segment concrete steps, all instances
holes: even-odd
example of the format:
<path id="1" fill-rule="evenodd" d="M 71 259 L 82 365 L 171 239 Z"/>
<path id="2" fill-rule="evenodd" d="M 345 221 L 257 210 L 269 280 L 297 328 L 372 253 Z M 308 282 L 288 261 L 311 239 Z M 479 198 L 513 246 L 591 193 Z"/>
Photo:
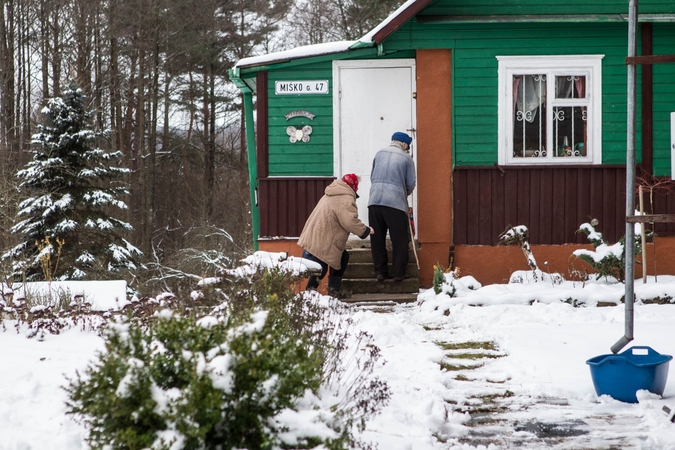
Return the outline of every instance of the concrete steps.
<path id="1" fill-rule="evenodd" d="M 388 279 L 381 282 L 377 281 L 373 266 L 370 247 L 349 248 L 350 258 L 349 264 L 342 281 L 342 290 L 351 292 L 352 296 L 342 300 L 349 303 L 390 301 L 398 303 L 415 301 L 419 290 L 419 277 L 414 252 L 410 248 L 409 261 L 406 271 L 406 279 L 398 282 L 392 279 Z M 390 262 L 389 267 L 389 275 L 393 274 Z M 391 249 L 387 258 L 392 261 Z"/>

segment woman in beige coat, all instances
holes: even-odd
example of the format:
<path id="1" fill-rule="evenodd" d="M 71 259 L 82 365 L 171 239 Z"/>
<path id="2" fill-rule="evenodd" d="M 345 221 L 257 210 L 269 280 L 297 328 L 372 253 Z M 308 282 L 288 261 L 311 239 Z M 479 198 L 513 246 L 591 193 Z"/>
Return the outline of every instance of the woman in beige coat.
<path id="1" fill-rule="evenodd" d="M 356 202 L 358 186 L 358 177 L 354 174 L 346 174 L 340 179 L 335 181 L 325 189 L 325 195 L 321 198 L 306 222 L 297 244 L 304 249 L 302 257 L 319 263 L 323 269 L 319 276 L 310 276 L 307 285 L 306 290 L 317 289 L 320 282 L 328 271 L 328 294 L 335 297 L 344 297 L 340 291 L 343 276 L 349 260 L 349 255 L 346 249 L 346 243 L 351 232 L 363 240 L 373 233 L 373 229 L 359 220 Z"/>

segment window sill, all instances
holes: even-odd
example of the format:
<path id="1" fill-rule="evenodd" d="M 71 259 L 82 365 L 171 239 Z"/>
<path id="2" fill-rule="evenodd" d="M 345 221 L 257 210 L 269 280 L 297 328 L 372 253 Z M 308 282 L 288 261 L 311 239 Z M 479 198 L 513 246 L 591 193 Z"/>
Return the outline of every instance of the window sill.
<path id="1" fill-rule="evenodd" d="M 496 170 L 505 171 L 509 170 L 532 169 L 584 169 L 595 168 L 599 169 L 618 168 L 625 168 L 626 164 L 577 164 L 573 165 L 569 164 L 561 165 L 563 164 L 541 164 L 519 165 L 500 165 L 496 163 L 491 166 L 474 166 L 466 165 L 454 167 L 454 171 L 463 170 Z"/>

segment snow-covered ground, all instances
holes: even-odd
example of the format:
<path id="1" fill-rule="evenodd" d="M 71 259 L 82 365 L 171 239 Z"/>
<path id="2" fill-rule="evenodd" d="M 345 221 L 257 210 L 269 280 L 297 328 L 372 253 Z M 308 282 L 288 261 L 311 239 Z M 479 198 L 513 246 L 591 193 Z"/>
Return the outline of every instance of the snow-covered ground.
<path id="1" fill-rule="evenodd" d="M 362 439 L 378 444 L 381 450 L 540 448 L 598 448 L 675 449 L 675 426 L 661 409 L 665 406 L 675 409 L 675 375 L 670 376 L 662 398 L 644 391 L 638 392 L 639 403 L 623 403 L 606 396 L 597 397 L 586 360 L 610 352 L 610 348 L 624 333 L 625 308 L 619 302 L 625 286 L 607 282 L 577 283 L 526 282 L 482 287 L 469 278 L 456 281 L 456 298 L 429 290 L 421 292 L 416 303 L 406 305 L 354 306 L 350 310 L 356 325 L 370 332 L 387 362 L 376 369 L 392 390 L 391 402 L 368 425 Z M 74 328 L 57 335 L 46 335 L 43 341 L 27 338 L 8 321 L 0 338 L 0 450 L 73 450 L 86 448 L 84 428 L 65 415 L 66 379 L 85 367 L 103 343 L 96 333 Z M 660 276 L 657 283 L 651 277 L 646 285 L 636 280 L 635 339 L 625 349 L 635 345 L 648 346 L 662 354 L 675 355 L 675 341 L 671 333 L 675 319 L 675 304 L 641 304 L 642 298 L 675 298 L 675 277 Z M 484 355 L 477 359 L 460 358 L 471 352 Z M 597 302 L 615 303 L 611 306 L 597 307 Z M 581 307 L 564 302 L 575 298 Z M 464 349 L 474 342 L 480 348 Z"/>
<path id="2" fill-rule="evenodd" d="M 675 410 L 675 374 L 669 378 L 662 398 L 644 391 L 638 392 L 639 404 L 622 403 L 606 396 L 597 397 L 586 361 L 593 357 L 611 353 L 610 348 L 624 333 L 625 305 L 605 307 L 576 307 L 562 301 L 570 294 L 582 299 L 596 296 L 600 287 L 607 291 L 607 299 L 622 295 L 623 285 L 546 286 L 536 285 L 492 285 L 453 299 L 435 296 L 432 290 L 422 293 L 417 304 L 397 307 L 385 315 L 369 308 L 354 313 L 355 320 L 374 334 L 387 362 L 380 372 L 394 390 L 392 402 L 369 426 L 365 435 L 384 449 L 489 448 L 587 448 L 675 449 L 675 425 L 662 410 L 663 405 Z M 636 304 L 634 340 L 622 350 L 635 346 L 649 346 L 660 354 L 675 355 L 675 344 L 671 332 L 675 317 L 675 305 Z M 442 350 L 440 343 L 464 344 L 470 342 L 494 342 L 496 350 L 472 350 L 502 357 L 472 360 L 452 359 L 459 353 L 468 354 L 471 350 Z M 652 282 L 648 289 L 661 289 L 663 293 L 675 288 L 675 279 L 659 277 L 659 283 Z M 458 366 L 485 364 L 476 369 L 441 370 L 442 363 Z M 643 287 L 637 281 L 637 292 Z M 538 296 L 546 302 L 535 301 Z"/>

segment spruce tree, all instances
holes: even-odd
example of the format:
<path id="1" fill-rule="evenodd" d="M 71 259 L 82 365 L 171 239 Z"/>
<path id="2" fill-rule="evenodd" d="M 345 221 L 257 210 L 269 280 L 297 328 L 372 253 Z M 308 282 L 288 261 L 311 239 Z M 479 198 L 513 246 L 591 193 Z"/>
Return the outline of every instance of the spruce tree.
<path id="1" fill-rule="evenodd" d="M 128 208 L 121 197 L 129 192 L 122 178 L 130 171 L 115 164 L 121 159 L 121 152 L 106 152 L 95 144 L 106 134 L 94 131 L 90 125 L 91 112 L 85 111 L 85 97 L 79 87 L 73 81 L 60 97 L 50 99 L 42 110 L 43 120 L 32 140 L 34 158 L 18 174 L 20 189 L 27 198 L 20 203 L 17 221 L 11 231 L 21 236 L 23 242 L 4 254 L 2 258 L 13 258 L 15 274 L 29 280 L 102 279 L 120 277 L 120 271 L 135 269 L 140 252 L 122 237 L 132 229 L 129 224 L 112 216 Z"/>

